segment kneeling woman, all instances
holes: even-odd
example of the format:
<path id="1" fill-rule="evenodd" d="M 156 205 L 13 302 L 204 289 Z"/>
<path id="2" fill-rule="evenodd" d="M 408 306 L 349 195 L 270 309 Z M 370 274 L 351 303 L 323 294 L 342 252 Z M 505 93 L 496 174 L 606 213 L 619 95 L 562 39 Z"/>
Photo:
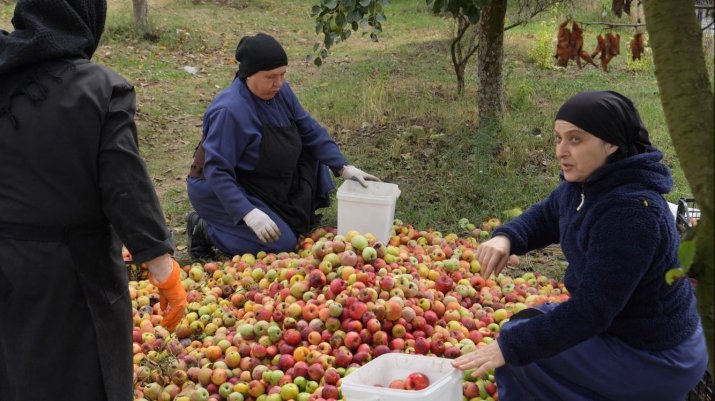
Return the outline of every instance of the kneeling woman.
<path id="1" fill-rule="evenodd" d="M 305 111 L 284 78 L 288 62 L 284 49 L 272 36 L 260 34 L 241 38 L 236 51 L 236 60 L 240 63 L 236 80 L 215 98 L 204 115 L 203 138 L 197 150 L 187 184 L 189 199 L 196 212 L 190 213 L 187 219 L 187 231 L 191 255 L 198 258 L 211 256 L 212 244 L 228 255 L 247 253 L 293 251 L 297 244 L 297 235 L 309 231 L 318 224 L 314 210 L 328 205 L 328 194 L 334 187 L 328 170 L 347 179 L 356 179 L 365 187 L 366 181 L 378 179 L 350 165 L 326 130 Z"/>
<path id="2" fill-rule="evenodd" d="M 562 183 L 547 198 L 495 231 L 493 238 L 480 245 L 475 254 L 486 276 L 500 273 L 511 253 L 520 254 L 554 243 L 559 243 L 569 263 L 563 280 L 572 297 L 561 304 L 546 304 L 517 313 L 503 326 L 497 341 L 453 361 L 454 366 L 463 369 L 477 368 L 474 374 L 479 375 L 494 367 L 501 401 L 548 400 L 622 400 L 681 401 L 703 375 L 707 362 L 707 348 L 690 281 L 680 280 L 670 285 L 665 282 L 665 272 L 679 265 L 678 254 L 679 239 L 673 215 L 662 195 L 672 190 L 673 182 L 669 168 L 661 163 L 662 153 L 651 145 L 648 135 L 632 102 L 616 92 L 592 91 L 578 94 L 567 101 L 558 111 L 555 123 L 556 155 L 562 170 Z"/>

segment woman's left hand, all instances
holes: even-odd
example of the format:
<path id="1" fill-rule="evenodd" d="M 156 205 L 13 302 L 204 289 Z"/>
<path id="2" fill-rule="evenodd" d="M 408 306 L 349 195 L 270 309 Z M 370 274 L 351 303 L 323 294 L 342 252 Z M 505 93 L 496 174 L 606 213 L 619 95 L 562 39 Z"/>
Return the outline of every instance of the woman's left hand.
<path id="1" fill-rule="evenodd" d="M 345 179 L 352 179 L 358 181 L 363 187 L 367 188 L 367 181 L 374 181 L 378 182 L 381 180 L 376 177 L 361 170 L 351 165 L 348 165 L 343 167 L 339 174 Z"/>
<path id="2" fill-rule="evenodd" d="M 505 361 L 497 341 L 494 341 L 483 347 L 462 356 L 456 359 L 452 362 L 452 366 L 459 369 L 464 370 L 475 368 L 478 368 L 472 375 L 472 377 L 480 377 L 490 369 L 494 369 L 505 365 Z"/>

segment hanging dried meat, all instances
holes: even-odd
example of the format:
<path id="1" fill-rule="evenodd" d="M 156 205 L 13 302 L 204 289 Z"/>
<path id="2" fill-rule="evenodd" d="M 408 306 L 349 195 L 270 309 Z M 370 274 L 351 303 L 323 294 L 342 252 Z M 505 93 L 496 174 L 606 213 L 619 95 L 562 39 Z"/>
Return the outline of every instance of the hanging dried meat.
<path id="1" fill-rule="evenodd" d="M 591 55 L 593 59 L 600 53 L 600 61 L 602 69 L 606 72 L 608 72 L 608 64 L 616 55 L 620 54 L 620 35 L 618 34 L 614 35 L 609 32 L 604 36 L 600 34 L 597 37 L 598 44 L 597 47 Z"/>
<path id="2" fill-rule="evenodd" d="M 574 21 L 572 25 L 571 34 L 569 42 L 570 54 L 571 59 L 575 60 L 579 68 L 582 67 L 581 63 L 581 59 L 595 66 L 596 66 L 591 57 L 587 52 L 583 50 L 583 29 Z"/>
<path id="3" fill-rule="evenodd" d="M 567 27 L 569 20 L 565 20 L 559 27 L 557 38 L 557 46 L 556 51 L 557 65 L 565 68 L 568 64 L 569 60 L 575 60 L 579 68 L 582 68 L 581 60 L 596 66 L 591 57 L 587 52 L 583 50 L 583 30 L 574 20 L 571 30 Z"/>
<path id="4" fill-rule="evenodd" d="M 644 40 L 642 32 L 637 32 L 631 40 L 629 44 L 633 61 L 640 60 L 642 55 L 644 52 Z"/>
<path id="5" fill-rule="evenodd" d="M 557 44 L 556 53 L 557 65 L 562 67 L 566 67 L 571 56 L 569 45 L 571 33 L 568 27 L 566 27 L 569 21 L 565 20 L 559 27 L 557 38 Z"/>

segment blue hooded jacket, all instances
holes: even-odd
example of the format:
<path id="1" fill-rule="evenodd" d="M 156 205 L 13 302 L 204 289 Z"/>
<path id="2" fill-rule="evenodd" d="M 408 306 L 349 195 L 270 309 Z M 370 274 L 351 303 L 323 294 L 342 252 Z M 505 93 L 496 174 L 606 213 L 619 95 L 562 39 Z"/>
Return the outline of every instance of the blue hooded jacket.
<path id="1" fill-rule="evenodd" d="M 516 219 L 495 230 L 494 235 L 502 235 L 511 239 L 511 253 L 520 254 L 555 243 L 559 243 L 569 263 L 563 280 L 572 297 L 549 313 L 537 316 L 524 323 L 505 328 L 497 340 L 507 364 L 521 365 L 552 356 L 594 336 L 606 334 L 615 336 L 627 344 L 639 349 L 657 351 L 672 348 L 693 334 L 700 321 L 691 284 L 686 280 L 679 280 L 669 286 L 665 281 L 665 271 L 679 266 L 678 256 L 679 239 L 672 213 L 662 195 L 672 190 L 673 182 L 669 168 L 661 163 L 662 153 L 651 146 L 648 151 L 606 164 L 595 172 L 583 183 L 562 182 L 545 200 L 531 207 Z"/>

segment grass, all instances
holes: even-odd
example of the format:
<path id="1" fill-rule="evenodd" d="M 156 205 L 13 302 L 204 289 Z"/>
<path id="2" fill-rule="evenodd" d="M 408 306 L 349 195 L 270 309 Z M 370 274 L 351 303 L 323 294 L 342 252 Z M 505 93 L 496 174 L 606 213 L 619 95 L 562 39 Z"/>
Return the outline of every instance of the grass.
<path id="1" fill-rule="evenodd" d="M 576 1 L 576 9 L 561 8 L 541 15 L 531 23 L 506 31 L 504 69 L 506 104 L 504 123 L 499 127 L 478 130 L 476 116 L 476 59 L 467 67 L 465 95 L 458 96 L 448 50 L 452 21 L 432 15 L 422 1 L 394 0 L 387 10 L 388 19 L 378 44 L 359 34 L 336 46 L 320 69 L 306 60 L 318 38 L 308 14 L 312 0 L 150 1 L 151 40 L 146 40 L 132 28 L 130 0 L 111 0 L 107 28 L 94 60 L 116 70 L 136 86 L 140 145 L 177 244 L 184 245 L 184 215 L 191 208 L 185 193 L 185 178 L 195 145 L 201 136 L 201 116 L 213 97 L 232 80 L 237 67 L 232 55 L 241 36 L 265 31 L 277 37 L 287 50 L 290 62 L 288 80 L 309 112 L 329 130 L 351 162 L 363 169 L 399 186 L 403 190 L 396 209 L 396 217 L 421 229 L 433 228 L 445 232 L 457 231 L 460 217 L 478 223 L 513 207 L 525 208 L 546 195 L 558 182 L 558 169 L 553 156 L 552 127 L 556 108 L 568 97 L 584 89 L 614 89 L 635 100 L 655 145 L 662 149 L 675 177 L 675 190 L 667 196 L 671 202 L 690 193 L 667 133 L 652 62 L 632 63 L 626 53 L 631 31 L 621 30 L 623 53 L 612 61 L 610 74 L 590 66 L 555 68 L 551 59 L 558 24 L 569 14 L 584 20 L 601 20 L 602 2 Z M 10 29 L 11 5 L 0 4 L 0 28 Z M 601 27 L 585 27 L 585 47 L 591 51 Z M 335 204 L 324 212 L 326 225 L 336 225 Z M 712 40 L 708 41 L 708 63 L 712 72 Z M 198 71 L 191 75 L 185 67 L 193 67 Z"/>

